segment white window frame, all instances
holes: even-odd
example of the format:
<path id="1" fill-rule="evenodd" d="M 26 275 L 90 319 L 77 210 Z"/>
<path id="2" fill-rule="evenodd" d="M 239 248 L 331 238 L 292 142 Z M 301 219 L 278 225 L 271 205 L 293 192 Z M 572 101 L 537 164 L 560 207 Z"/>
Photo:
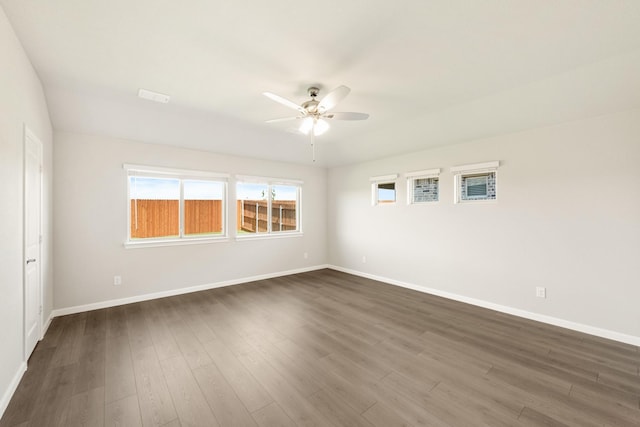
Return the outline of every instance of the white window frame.
<path id="1" fill-rule="evenodd" d="M 182 169 L 155 166 L 131 164 L 124 163 L 123 168 L 126 172 L 127 204 L 127 224 L 126 239 L 124 246 L 128 248 L 198 244 L 228 241 L 228 182 L 229 174 L 206 171 Z M 163 179 L 175 179 L 180 181 L 179 219 L 179 237 L 165 237 L 138 239 L 131 239 L 131 201 L 130 176 L 136 176 Z M 192 236 L 184 234 L 184 180 L 193 180 L 217 182 L 223 184 L 222 215 L 222 227 L 221 234 L 202 236 Z"/>
<path id="2" fill-rule="evenodd" d="M 432 169 L 420 171 L 408 172 L 404 175 L 407 180 L 407 205 L 430 205 L 434 204 L 439 203 L 440 199 L 440 181 L 439 176 L 441 172 L 441 168 L 435 168 L 437 169 Z M 428 179 L 430 178 L 438 178 L 438 200 L 432 201 L 416 202 L 414 196 L 414 185 L 416 180 L 424 179 Z"/>
<path id="3" fill-rule="evenodd" d="M 248 240 L 267 239 L 297 237 L 303 236 L 302 221 L 302 190 L 304 182 L 300 180 L 242 175 L 235 175 L 235 198 L 234 202 L 236 207 L 238 202 L 237 191 L 238 184 L 245 183 L 267 185 L 267 232 L 257 233 L 237 234 L 237 223 L 236 226 L 236 240 Z M 296 230 L 284 231 L 275 231 L 271 230 L 272 224 L 272 204 L 273 200 L 270 196 L 272 193 L 272 187 L 280 185 L 296 187 Z"/>
<path id="4" fill-rule="evenodd" d="M 498 199 L 498 175 L 497 171 L 500 165 L 499 161 L 491 161 L 488 162 L 451 167 L 451 172 L 454 173 L 454 202 L 457 204 L 474 204 L 495 203 Z M 492 199 L 485 199 L 481 198 L 475 199 L 462 199 L 461 189 L 462 179 L 472 175 L 483 174 L 487 174 L 489 173 L 494 173 L 495 175 L 496 197 Z"/>
<path id="5" fill-rule="evenodd" d="M 398 174 L 388 174 L 390 175 L 385 175 L 370 177 L 372 197 L 371 202 L 373 206 L 377 206 L 394 205 L 397 203 L 398 195 L 398 189 L 397 182 Z M 382 184 L 388 184 L 390 183 L 394 183 L 395 199 L 393 202 L 388 202 L 380 203 L 378 196 L 378 186 Z"/>

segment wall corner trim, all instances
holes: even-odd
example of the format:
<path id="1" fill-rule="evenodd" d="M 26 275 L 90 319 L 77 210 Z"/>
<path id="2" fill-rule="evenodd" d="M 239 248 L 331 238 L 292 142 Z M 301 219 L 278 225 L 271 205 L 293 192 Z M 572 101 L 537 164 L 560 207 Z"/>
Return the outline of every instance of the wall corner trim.
<path id="1" fill-rule="evenodd" d="M 580 332 L 636 346 L 640 346 L 640 337 L 583 324 L 563 319 L 498 304 L 483 300 L 472 298 L 427 287 L 421 286 L 363 272 L 330 264 L 328 268 L 338 271 L 366 278 L 436 296 L 485 308 L 504 313 Z"/>

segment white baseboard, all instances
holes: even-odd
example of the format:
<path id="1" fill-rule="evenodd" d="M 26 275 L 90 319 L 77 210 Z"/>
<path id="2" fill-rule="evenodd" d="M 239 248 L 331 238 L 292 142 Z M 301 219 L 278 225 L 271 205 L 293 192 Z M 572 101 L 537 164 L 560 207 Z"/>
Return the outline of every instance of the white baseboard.
<path id="1" fill-rule="evenodd" d="M 328 268 L 350 274 L 425 293 L 461 302 L 528 319 L 604 338 L 637 346 L 640 346 L 640 337 L 600 328 L 546 315 L 497 304 L 490 302 L 413 284 L 375 275 L 333 265 L 329 265 Z"/>
<path id="2" fill-rule="evenodd" d="M 94 303 L 57 309 L 53 310 L 50 318 L 94 310 L 161 298 L 201 291 L 251 282 L 289 275 L 329 268 L 327 264 L 315 266 L 254 276 L 188 287 L 153 293 L 118 299 L 110 300 Z"/>
<path id="3" fill-rule="evenodd" d="M 16 390 L 27 368 L 27 362 L 22 362 L 19 366 L 12 380 L 2 396 L 2 398 L 0 401 L 0 419 L 3 415 L 8 406 L 12 397 Z"/>

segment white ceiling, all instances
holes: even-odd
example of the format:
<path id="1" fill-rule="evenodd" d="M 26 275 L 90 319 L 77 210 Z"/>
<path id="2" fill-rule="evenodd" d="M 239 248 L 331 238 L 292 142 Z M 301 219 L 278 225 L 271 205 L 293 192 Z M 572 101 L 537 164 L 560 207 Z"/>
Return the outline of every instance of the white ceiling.
<path id="1" fill-rule="evenodd" d="M 368 112 L 371 119 L 360 122 L 333 122 L 329 132 L 318 138 L 318 165 L 335 166 L 640 107 L 640 1 L 636 0 L 350 0 L 314 2 L 295 0 L 175 1 L 161 0 L 0 0 L 4 9 L 44 85 L 54 129 L 106 135 L 253 157 L 311 164 L 311 153 L 306 137 L 286 132 L 291 123 L 267 124 L 263 121 L 296 113 L 260 95 L 266 90 L 300 103 L 307 99 L 306 88 L 312 84 L 321 86 L 321 96 L 342 83 L 353 90 L 336 110 Z M 171 95 L 170 104 L 158 104 L 136 98 L 139 87 Z"/>

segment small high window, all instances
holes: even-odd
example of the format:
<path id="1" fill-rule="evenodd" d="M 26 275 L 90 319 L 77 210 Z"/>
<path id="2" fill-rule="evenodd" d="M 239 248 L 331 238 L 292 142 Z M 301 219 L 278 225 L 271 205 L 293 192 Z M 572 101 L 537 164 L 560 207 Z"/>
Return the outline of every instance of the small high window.
<path id="1" fill-rule="evenodd" d="M 451 169 L 455 174 L 456 203 L 460 203 L 478 201 L 490 201 L 497 200 L 497 169 L 500 163 L 496 161 L 472 165 L 458 166 Z"/>
<path id="2" fill-rule="evenodd" d="M 461 200 L 492 200 L 496 198 L 495 185 L 495 172 L 486 172 L 486 173 L 467 175 L 463 175 L 461 181 Z"/>
<path id="3" fill-rule="evenodd" d="M 377 183 L 377 199 L 378 203 L 394 203 L 396 200 L 396 195 L 395 182 L 391 182 L 387 183 Z"/>
<path id="4" fill-rule="evenodd" d="M 420 204 L 440 201 L 439 200 L 439 177 L 440 169 L 429 170 L 416 172 L 411 172 L 406 174 L 407 180 L 407 186 L 408 204 Z"/>
<path id="5" fill-rule="evenodd" d="M 399 175 L 395 174 L 393 175 L 388 175 L 375 177 L 371 177 L 370 180 L 372 183 L 372 205 L 387 204 L 391 204 L 395 203 L 397 199 L 396 192 L 396 183 L 395 181 Z"/>

